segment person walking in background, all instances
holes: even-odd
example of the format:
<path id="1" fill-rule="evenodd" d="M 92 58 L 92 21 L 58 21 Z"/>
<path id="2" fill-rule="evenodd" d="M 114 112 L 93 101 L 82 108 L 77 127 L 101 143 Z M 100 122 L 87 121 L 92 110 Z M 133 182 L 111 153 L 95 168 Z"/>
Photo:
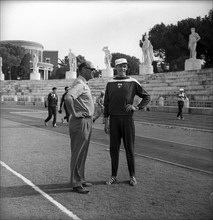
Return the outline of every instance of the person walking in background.
<path id="1" fill-rule="evenodd" d="M 90 191 L 84 188 L 93 185 L 85 181 L 85 164 L 89 147 L 92 130 L 92 119 L 94 112 L 94 104 L 92 95 L 89 87 L 87 81 L 93 78 L 93 73 L 94 69 L 92 63 L 87 61 L 80 64 L 78 70 L 79 76 L 73 83 L 65 97 L 65 103 L 71 116 L 69 122 L 69 128 L 71 144 L 71 151 L 70 174 L 70 180 L 71 186 L 75 192 L 85 194 Z"/>
<path id="2" fill-rule="evenodd" d="M 182 111 L 184 106 L 184 100 L 188 99 L 187 98 L 186 94 L 184 93 L 184 89 L 182 88 L 179 89 L 178 98 L 178 109 L 177 118 L 180 119 L 184 120 Z"/>
<path id="3" fill-rule="evenodd" d="M 123 140 L 124 146 L 126 153 L 128 167 L 130 178 L 129 184 L 132 186 L 136 185 L 137 183 L 135 175 L 135 160 L 134 151 L 135 129 L 134 123 L 133 116 L 134 111 L 144 108 L 150 101 L 150 96 L 144 89 L 136 79 L 126 76 L 126 72 L 128 68 L 128 64 L 126 59 L 123 58 L 115 60 L 115 67 L 117 71 L 117 76 L 110 80 L 107 84 L 105 93 L 104 104 L 104 111 L 105 125 L 104 129 L 106 133 L 110 135 L 110 145 L 111 167 L 111 177 L 106 184 L 110 185 L 116 182 L 119 160 L 119 154 L 121 141 L 121 137 Z M 135 95 L 136 95 L 143 99 L 140 102 L 137 106 L 133 105 Z"/>
<path id="4" fill-rule="evenodd" d="M 104 97 L 105 91 L 101 91 L 99 96 L 98 96 L 96 100 L 97 106 L 97 112 L 93 118 L 93 122 L 95 122 L 102 114 L 103 116 L 104 106 Z"/>
<path id="5" fill-rule="evenodd" d="M 65 115 L 63 119 L 62 117 L 62 125 L 65 119 L 66 120 L 68 124 L 69 120 L 69 115 L 70 117 L 68 110 L 64 101 L 64 99 L 69 89 L 70 88 L 66 86 L 65 88 L 65 92 L 62 96 L 60 104 L 60 108 L 58 112 L 61 114 L 62 112 L 62 106 L 63 106 L 65 111 Z"/>
<path id="6" fill-rule="evenodd" d="M 57 89 L 58 88 L 54 87 L 52 88 L 52 92 L 48 94 L 46 105 L 48 109 L 48 116 L 44 121 L 46 127 L 48 125 L 48 121 L 52 118 L 53 115 L 53 127 L 57 127 L 56 123 L 57 117 L 57 112 L 58 100 Z"/>

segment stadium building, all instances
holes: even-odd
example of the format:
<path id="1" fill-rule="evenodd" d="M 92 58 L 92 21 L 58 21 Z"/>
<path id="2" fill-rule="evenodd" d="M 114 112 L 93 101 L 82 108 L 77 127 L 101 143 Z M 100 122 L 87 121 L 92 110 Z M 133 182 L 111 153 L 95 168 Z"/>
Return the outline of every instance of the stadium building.
<path id="1" fill-rule="evenodd" d="M 50 51 L 44 50 L 44 46 L 41 44 L 36 42 L 20 40 L 3 40 L 5 41 L 0 41 L 1 44 L 11 44 L 17 46 L 23 47 L 27 53 L 31 54 L 31 62 L 30 60 L 31 66 L 30 64 L 32 72 L 33 70 L 33 66 L 32 59 L 34 54 L 36 54 L 38 58 L 38 69 L 42 80 L 47 80 L 53 73 L 56 69 L 58 65 L 58 51 Z"/>

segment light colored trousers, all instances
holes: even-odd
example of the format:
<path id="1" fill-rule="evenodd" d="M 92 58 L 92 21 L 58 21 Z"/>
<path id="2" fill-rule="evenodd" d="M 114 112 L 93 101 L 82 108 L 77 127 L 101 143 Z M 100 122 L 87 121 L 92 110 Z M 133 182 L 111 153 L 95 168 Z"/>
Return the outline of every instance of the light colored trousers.
<path id="1" fill-rule="evenodd" d="M 92 131 L 92 117 L 87 117 L 89 118 L 83 118 L 77 119 L 71 118 L 69 122 L 69 128 L 71 143 L 71 154 L 70 171 L 71 173 L 70 178 L 71 187 L 81 186 L 80 185 L 85 182 L 85 164 L 88 152 L 89 145 Z"/>

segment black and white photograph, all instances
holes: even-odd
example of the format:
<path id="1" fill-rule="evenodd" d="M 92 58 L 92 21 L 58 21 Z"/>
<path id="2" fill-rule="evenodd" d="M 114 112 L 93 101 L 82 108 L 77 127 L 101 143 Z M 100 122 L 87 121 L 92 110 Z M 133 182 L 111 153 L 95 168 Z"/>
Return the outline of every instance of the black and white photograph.
<path id="1" fill-rule="evenodd" d="M 54 0 L 19 0 L 1 0 L 0 5 L 0 220 L 213 220 L 213 24 L 213 0 L 136 0 L 130 1 L 102 0 L 98 1 Z"/>

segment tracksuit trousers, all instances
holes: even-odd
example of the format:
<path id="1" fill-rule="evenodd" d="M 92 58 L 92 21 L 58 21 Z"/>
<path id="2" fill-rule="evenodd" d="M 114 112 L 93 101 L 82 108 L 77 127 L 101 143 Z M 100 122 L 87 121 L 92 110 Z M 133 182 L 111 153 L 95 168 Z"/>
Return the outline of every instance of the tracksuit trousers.
<path id="1" fill-rule="evenodd" d="M 121 139 L 123 139 L 124 148 L 125 148 L 128 167 L 129 172 L 130 176 L 135 176 L 135 160 L 134 151 L 135 131 L 134 120 L 132 116 L 110 116 L 110 152 L 111 160 L 112 176 L 117 176 L 118 167 L 119 163 L 119 155 L 120 149 Z"/>
<path id="2" fill-rule="evenodd" d="M 183 110 L 184 105 L 184 101 L 178 101 L 178 110 L 177 117 L 179 117 L 183 118 L 182 110 Z"/>
<path id="3" fill-rule="evenodd" d="M 45 122 L 48 122 L 52 117 L 53 115 L 53 123 L 52 121 L 53 127 L 56 123 L 57 119 L 57 106 L 48 106 L 48 116 L 45 120 Z"/>
<path id="4" fill-rule="evenodd" d="M 92 131 L 92 117 L 87 117 L 89 118 L 81 118 L 79 119 L 71 118 L 69 122 L 69 128 L 71 143 L 71 150 L 70 175 L 70 179 L 71 187 L 81 186 L 80 185 L 85 182 L 85 164 L 88 152 L 89 145 Z"/>

